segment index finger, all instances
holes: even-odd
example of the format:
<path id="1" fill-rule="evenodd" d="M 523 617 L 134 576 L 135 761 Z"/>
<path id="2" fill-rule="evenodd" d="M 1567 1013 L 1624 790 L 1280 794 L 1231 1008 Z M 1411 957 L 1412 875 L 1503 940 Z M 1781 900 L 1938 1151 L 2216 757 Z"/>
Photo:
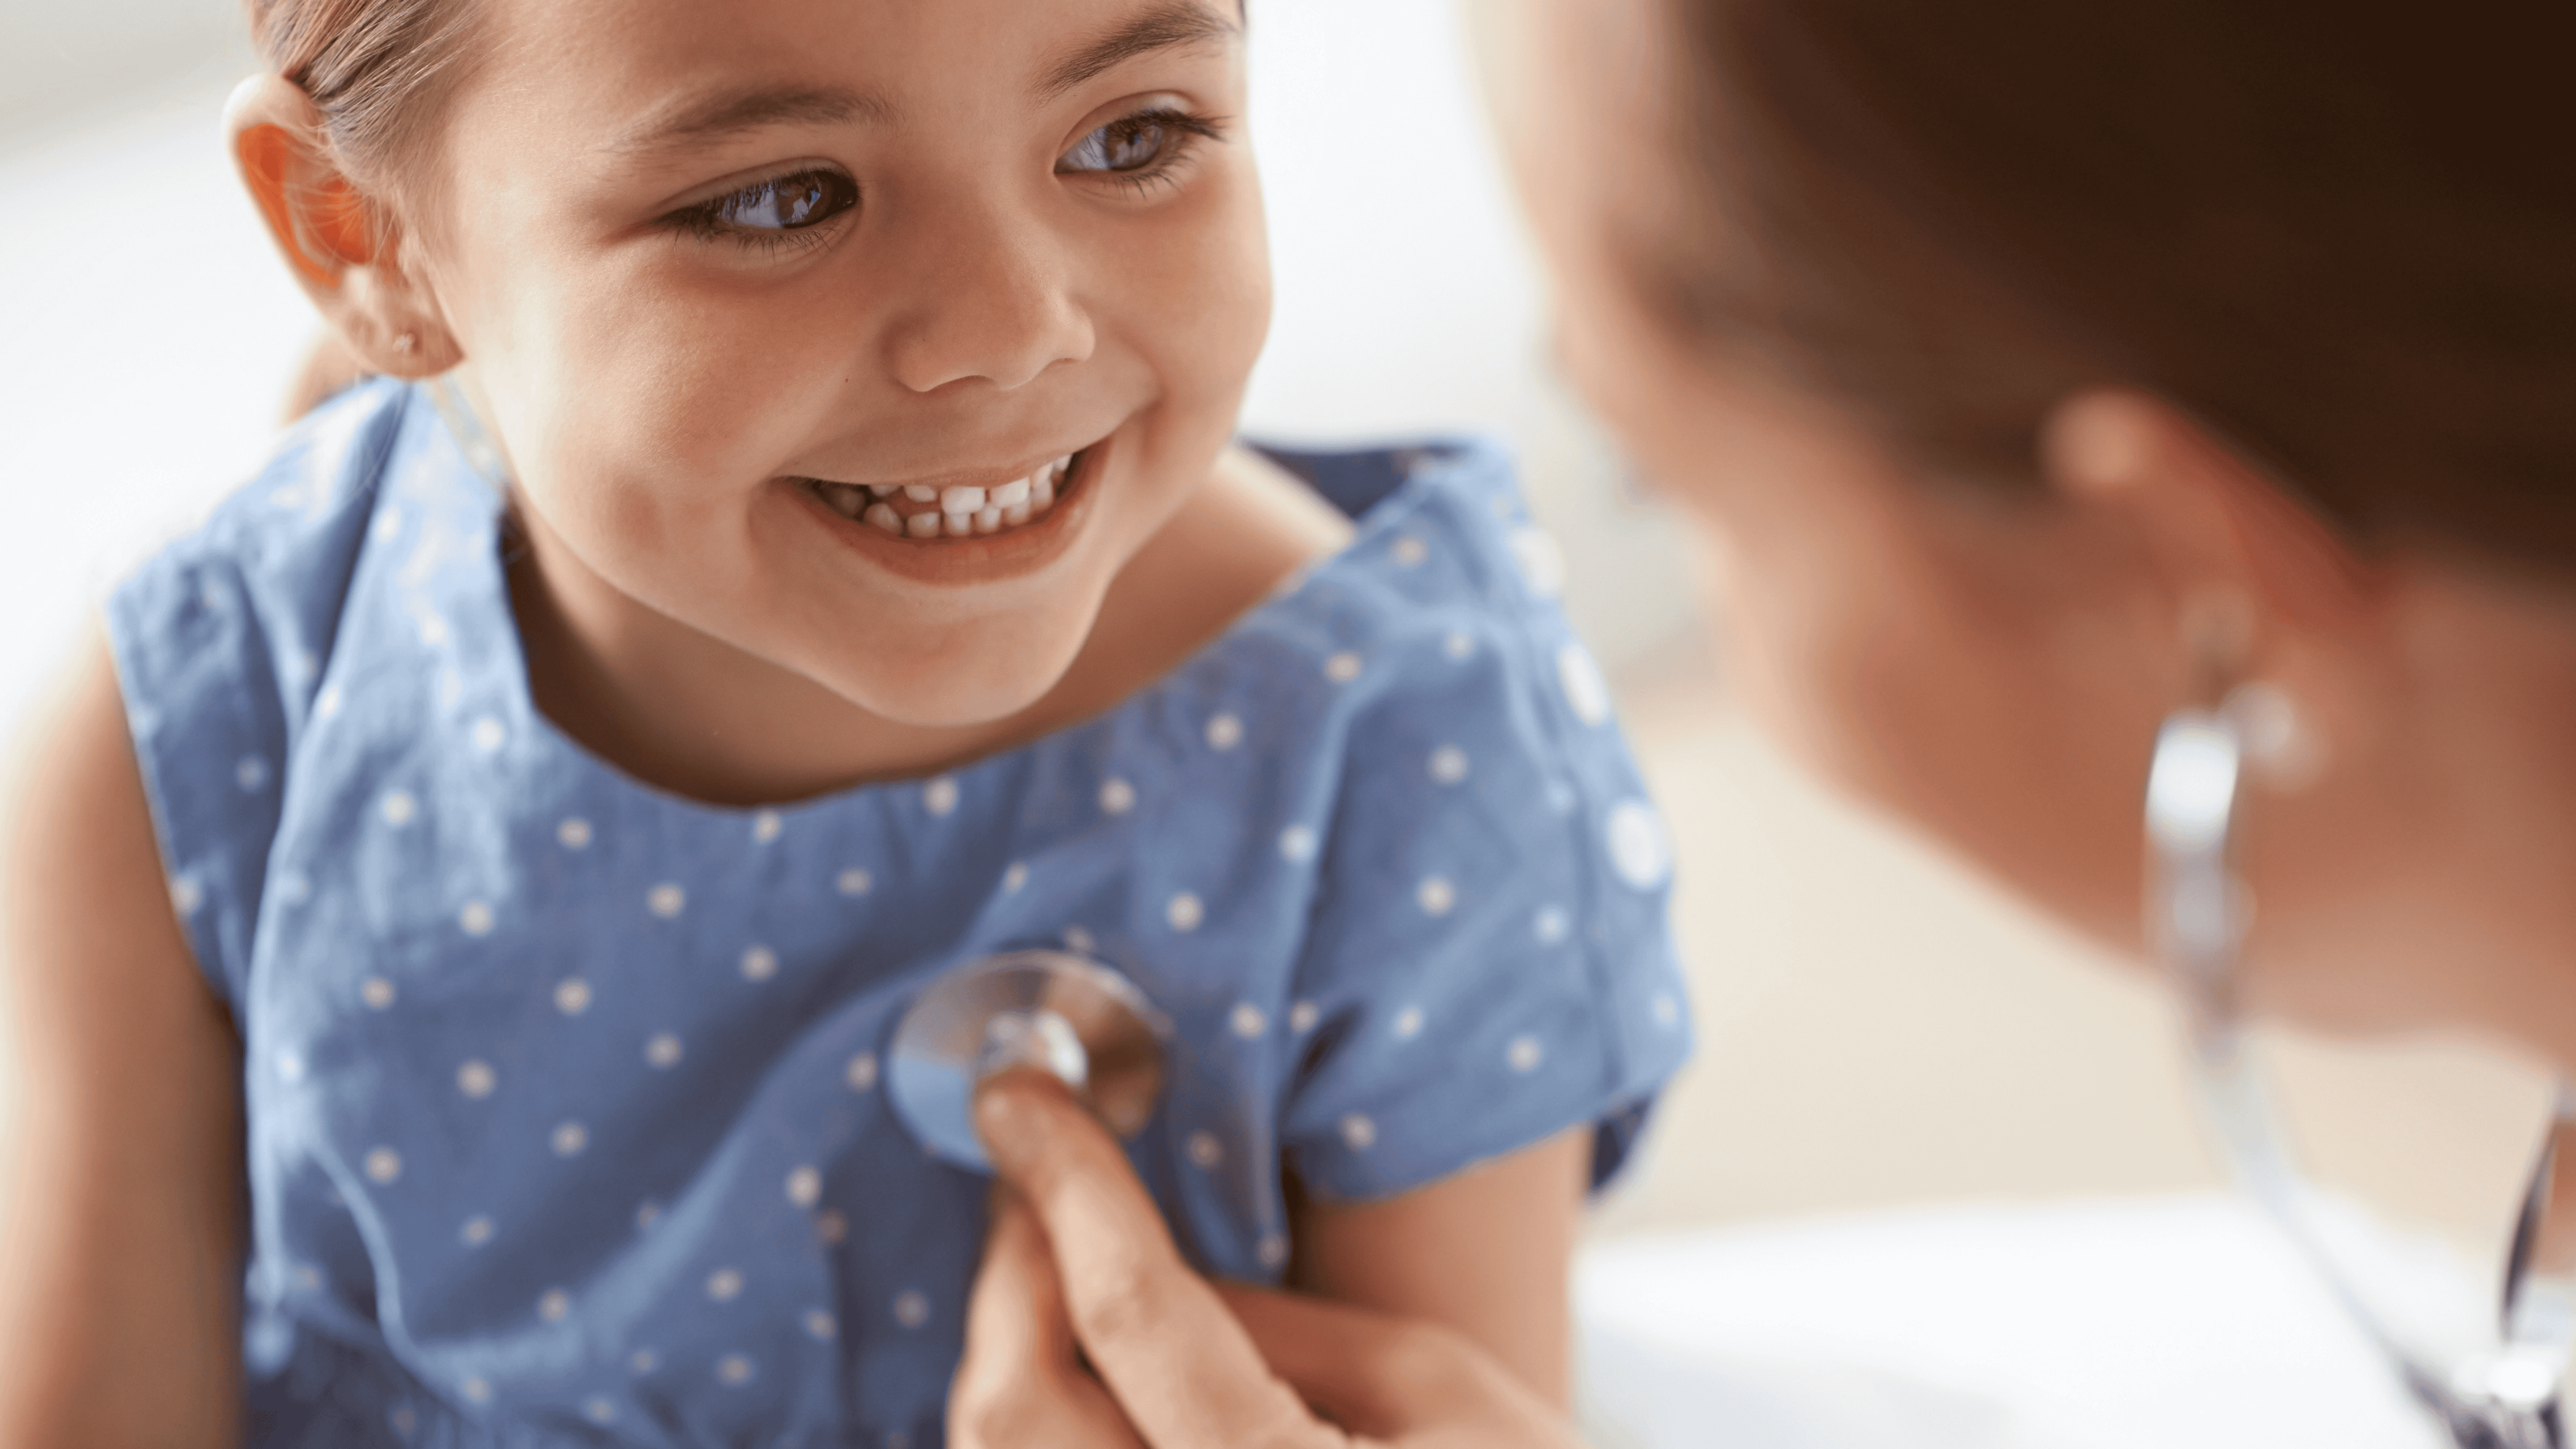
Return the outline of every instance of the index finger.
<path id="1" fill-rule="evenodd" d="M 1209 1286 L 1183 1263 L 1159 1214 L 1116 1143 L 1050 1075 L 1023 1068 L 995 1076 L 978 1090 L 976 1124 L 998 1173 L 1023 1196 L 1046 1229 L 1061 1276 L 1067 1312 L 1090 1361 L 1153 1449 L 1227 1449 L 1251 1443 L 1287 1446 L 1334 1441 L 1291 1390 L 1273 1375 L 1242 1327 Z"/>

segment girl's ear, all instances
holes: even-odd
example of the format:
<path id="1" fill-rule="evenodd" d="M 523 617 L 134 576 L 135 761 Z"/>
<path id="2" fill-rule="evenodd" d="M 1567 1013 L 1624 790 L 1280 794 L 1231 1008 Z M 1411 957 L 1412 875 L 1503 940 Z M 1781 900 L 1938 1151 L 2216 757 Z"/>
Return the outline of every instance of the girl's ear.
<path id="1" fill-rule="evenodd" d="M 420 378 L 445 371 L 463 360 L 462 351 L 423 280 L 403 266 L 397 223 L 382 207 L 371 206 L 329 155 L 318 109 L 301 89 L 281 76 L 265 75 L 247 80 L 234 91 L 225 111 L 227 138 L 242 180 L 297 280 L 353 356 L 371 373 Z"/>

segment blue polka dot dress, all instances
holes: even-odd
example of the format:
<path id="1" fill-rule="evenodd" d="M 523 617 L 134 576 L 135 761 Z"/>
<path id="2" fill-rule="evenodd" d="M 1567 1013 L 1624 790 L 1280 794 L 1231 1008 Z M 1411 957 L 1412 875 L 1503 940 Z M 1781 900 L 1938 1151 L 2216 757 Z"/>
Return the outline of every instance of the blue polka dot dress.
<path id="1" fill-rule="evenodd" d="M 1382 1198 L 1588 1121 L 1606 1177 L 1688 1043 L 1666 915 L 1667 841 L 1614 726 L 1601 676 L 1554 604 L 1555 553 L 1527 521 L 1504 459 L 1477 444 L 1280 459 L 1359 520 L 1352 546 L 1301 575 L 1174 672 L 1104 717 L 951 772 L 762 809 L 711 808 L 646 787 L 585 752 L 534 710 L 505 590 L 497 500 L 422 389 L 381 381 L 357 387 L 296 427 L 264 473 L 114 593 L 109 631 L 178 914 L 242 1036 L 252 1228 L 243 1321 L 250 1445 L 936 1445 L 983 1224 L 984 1182 L 927 1156 L 886 1103 L 881 1058 L 904 1006 L 940 974 L 1004 949 L 1068 945 L 1124 971 L 1175 1023 L 1167 1093 L 1132 1152 L 1187 1252 L 1212 1273 L 1274 1280 L 1287 1257 L 1284 1175 L 1326 1200 Z"/>

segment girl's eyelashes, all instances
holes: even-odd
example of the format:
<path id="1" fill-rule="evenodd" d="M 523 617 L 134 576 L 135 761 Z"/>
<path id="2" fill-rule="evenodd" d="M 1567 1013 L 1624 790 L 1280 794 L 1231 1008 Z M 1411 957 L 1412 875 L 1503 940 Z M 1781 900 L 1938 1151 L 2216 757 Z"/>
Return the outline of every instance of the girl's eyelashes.
<path id="1" fill-rule="evenodd" d="M 659 219 L 661 224 L 703 239 L 726 239 L 745 245 L 773 246 L 810 239 L 805 234 L 857 206 L 860 197 L 856 182 L 843 172 L 826 168 L 812 167 L 744 185 L 732 191 L 674 211 Z"/>
<path id="2" fill-rule="evenodd" d="M 1176 168 L 1202 140 L 1223 140 L 1222 122 L 1165 105 L 1133 113 L 1092 130 L 1059 158 L 1055 170 L 1062 175 L 1098 175 L 1141 190 L 1157 182 L 1172 182 Z"/>

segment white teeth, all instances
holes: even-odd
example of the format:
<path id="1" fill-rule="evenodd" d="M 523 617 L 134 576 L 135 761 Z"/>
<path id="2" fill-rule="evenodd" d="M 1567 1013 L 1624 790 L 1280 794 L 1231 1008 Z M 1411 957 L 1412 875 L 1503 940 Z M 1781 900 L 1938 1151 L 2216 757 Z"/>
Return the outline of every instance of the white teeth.
<path id="1" fill-rule="evenodd" d="M 1031 481 L 1027 479 L 1016 479 L 993 488 L 990 492 L 989 501 L 992 506 L 1006 509 L 1026 502 L 1031 492 Z"/>
<path id="2" fill-rule="evenodd" d="M 947 534 L 952 537 L 961 537 L 970 535 L 973 530 L 973 515 L 961 513 L 943 514 Z"/>
<path id="3" fill-rule="evenodd" d="M 987 507 L 986 491 L 983 487 L 966 486 L 951 486 L 940 494 L 940 511 L 946 514 L 973 514 Z"/>
<path id="4" fill-rule="evenodd" d="M 904 489 L 906 496 L 915 502 L 932 502 L 938 499 L 939 491 L 932 487 L 921 485 L 907 485 Z"/>
<path id="5" fill-rule="evenodd" d="M 902 534 L 906 528 L 903 517 L 887 503 L 879 502 L 870 506 L 863 517 L 865 522 L 883 531 L 894 534 Z"/>
<path id="6" fill-rule="evenodd" d="M 1056 496 L 1056 484 L 1052 469 L 1032 480 L 1031 503 L 1035 509 L 1042 510 L 1051 506 Z"/>
<path id="7" fill-rule="evenodd" d="M 1001 522 L 1007 526 L 1016 527 L 1028 522 L 1032 515 L 1031 507 L 1025 501 L 1010 506 L 1001 510 Z"/>
<path id="8" fill-rule="evenodd" d="M 910 536 L 916 539 L 936 538 L 940 532 L 940 516 L 934 513 L 922 513 L 910 516 L 906 521 L 906 529 Z"/>
<path id="9" fill-rule="evenodd" d="M 997 531 L 1001 524 L 1002 510 L 988 505 L 974 516 L 975 526 L 977 534 L 990 534 Z"/>
<path id="10" fill-rule="evenodd" d="M 866 502 L 864 491 L 849 485 L 821 483 L 818 490 L 825 502 L 837 512 L 846 517 L 856 518 Z"/>
<path id="11" fill-rule="evenodd" d="M 890 497 L 901 490 L 900 485 L 869 485 L 871 491 L 876 497 L 881 499 Z"/>

